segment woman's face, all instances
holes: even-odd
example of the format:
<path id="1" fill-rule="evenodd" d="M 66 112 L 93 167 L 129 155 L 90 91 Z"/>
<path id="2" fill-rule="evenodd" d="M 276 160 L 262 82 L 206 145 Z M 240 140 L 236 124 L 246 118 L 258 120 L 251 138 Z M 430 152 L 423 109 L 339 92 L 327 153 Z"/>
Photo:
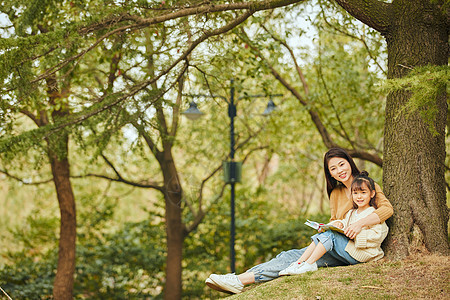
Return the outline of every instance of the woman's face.
<path id="1" fill-rule="evenodd" d="M 351 183 L 353 179 L 351 167 L 349 163 L 346 159 L 338 157 L 332 157 L 328 162 L 328 168 L 330 173 L 332 177 L 338 181 L 342 182 L 343 184 L 348 185 L 345 183 L 351 184 Z"/>

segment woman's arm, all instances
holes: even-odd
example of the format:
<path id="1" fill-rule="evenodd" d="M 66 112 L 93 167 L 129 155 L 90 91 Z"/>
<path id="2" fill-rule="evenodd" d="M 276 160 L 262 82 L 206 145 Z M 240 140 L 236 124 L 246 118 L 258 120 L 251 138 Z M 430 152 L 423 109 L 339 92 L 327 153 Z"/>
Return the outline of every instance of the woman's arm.
<path id="1" fill-rule="evenodd" d="M 336 214 L 337 208 L 336 210 L 337 202 L 337 201 L 334 193 L 332 192 L 330 196 L 330 216 L 331 214 L 330 221 L 338 220 L 337 219 Z"/>
<path id="2" fill-rule="evenodd" d="M 375 183 L 376 196 L 375 201 L 377 208 L 375 212 L 378 216 L 379 218 L 379 223 L 385 222 L 387 219 L 393 215 L 393 208 L 391 204 L 384 194 L 379 185 Z"/>
<path id="3" fill-rule="evenodd" d="M 383 241 L 386 237 L 388 232 L 388 228 L 385 223 L 381 224 L 377 224 L 366 229 L 364 229 L 356 236 L 355 241 L 355 248 L 368 248 L 379 247 Z"/>
<path id="4" fill-rule="evenodd" d="M 366 227 L 378 224 L 380 224 L 380 220 L 378 215 L 374 211 L 373 213 L 366 217 L 354 223 L 347 227 L 344 231 L 345 234 L 348 238 L 353 239 L 361 232 L 363 227 Z"/>

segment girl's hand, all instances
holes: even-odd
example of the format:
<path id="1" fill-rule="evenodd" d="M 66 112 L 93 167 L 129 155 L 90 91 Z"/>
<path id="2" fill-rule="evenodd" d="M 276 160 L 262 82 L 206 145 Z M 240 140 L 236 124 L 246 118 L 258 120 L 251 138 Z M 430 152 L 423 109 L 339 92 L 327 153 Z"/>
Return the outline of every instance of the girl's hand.
<path id="1" fill-rule="evenodd" d="M 354 239 L 356 236 L 356 235 L 360 233 L 362 229 L 362 225 L 361 225 L 357 222 L 347 227 L 344 232 L 346 236 L 350 239 Z"/>
<path id="2" fill-rule="evenodd" d="M 337 221 L 333 223 L 333 225 L 341 229 L 343 229 L 343 227 L 344 227 L 342 223 L 343 222 Z"/>

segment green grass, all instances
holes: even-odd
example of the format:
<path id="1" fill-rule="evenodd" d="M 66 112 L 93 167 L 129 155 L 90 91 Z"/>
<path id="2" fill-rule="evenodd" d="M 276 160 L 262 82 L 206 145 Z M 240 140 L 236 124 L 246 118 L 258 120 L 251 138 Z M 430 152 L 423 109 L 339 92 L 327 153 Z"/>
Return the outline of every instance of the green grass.
<path id="1" fill-rule="evenodd" d="M 360 299 L 368 300 L 391 299 L 450 299 L 450 256 L 422 255 L 416 254 L 402 261 L 392 262 L 385 260 L 370 263 L 351 266 L 330 268 L 321 268 L 315 272 L 294 276 L 285 276 L 266 283 L 251 285 L 245 288 L 243 293 L 226 297 L 233 300 L 260 299 Z M 219 298 L 224 295 L 216 294 Z"/>

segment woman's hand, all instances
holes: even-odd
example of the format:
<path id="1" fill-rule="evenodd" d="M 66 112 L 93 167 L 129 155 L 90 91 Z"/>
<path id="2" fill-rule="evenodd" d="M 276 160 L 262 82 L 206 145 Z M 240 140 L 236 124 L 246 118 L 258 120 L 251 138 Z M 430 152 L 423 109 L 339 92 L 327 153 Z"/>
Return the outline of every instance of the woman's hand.
<path id="1" fill-rule="evenodd" d="M 358 233 L 359 234 L 361 231 L 363 226 L 358 222 L 356 222 L 346 228 L 344 232 L 346 236 L 350 239 L 354 239 Z"/>
<path id="2" fill-rule="evenodd" d="M 345 235 L 351 239 L 355 239 L 356 235 L 360 233 L 363 227 L 368 227 L 376 224 L 380 224 L 381 223 L 379 218 L 377 214 L 375 212 L 373 213 L 372 213 L 368 216 L 354 223 L 344 230 Z"/>

